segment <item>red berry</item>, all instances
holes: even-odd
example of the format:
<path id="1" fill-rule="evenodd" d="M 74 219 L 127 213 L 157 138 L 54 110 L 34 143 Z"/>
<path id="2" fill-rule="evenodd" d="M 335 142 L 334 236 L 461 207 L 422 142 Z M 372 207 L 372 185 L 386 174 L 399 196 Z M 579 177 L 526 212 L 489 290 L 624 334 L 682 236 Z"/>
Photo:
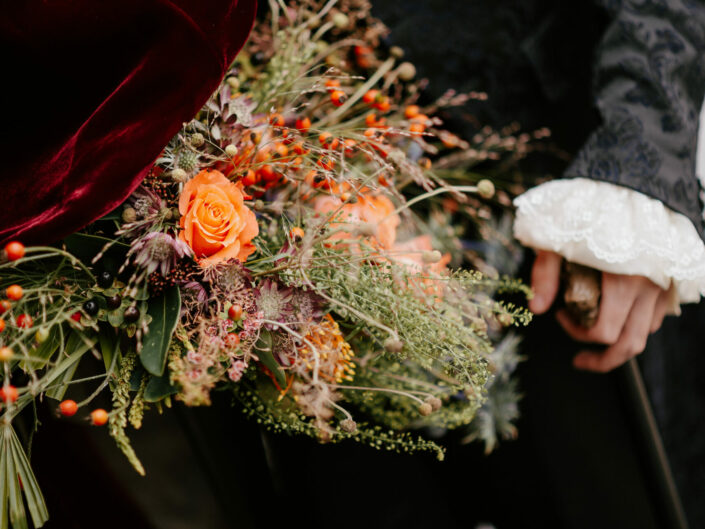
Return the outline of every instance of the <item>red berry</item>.
<path id="1" fill-rule="evenodd" d="M 92 424 L 96 426 L 101 426 L 107 423 L 109 417 L 108 413 L 103 409 L 99 408 L 92 411 L 90 415 Z"/>
<path id="2" fill-rule="evenodd" d="M 80 311 L 76 311 L 71 315 L 71 319 L 76 322 L 80 323 L 81 319 L 81 313 Z"/>
<path id="3" fill-rule="evenodd" d="M 7 385 L 0 388 L 0 401 L 7 403 L 16 402 L 19 396 L 17 388 L 12 385 Z"/>
<path id="4" fill-rule="evenodd" d="M 6 324 L 4 319 L 0 319 L 0 332 L 4 331 Z"/>
<path id="5" fill-rule="evenodd" d="M 305 118 L 300 118 L 296 120 L 296 128 L 301 131 L 306 131 L 310 128 L 311 124 L 311 120 L 307 117 L 303 117 Z"/>
<path id="6" fill-rule="evenodd" d="M 257 181 L 257 176 L 255 172 L 251 169 L 248 169 L 247 173 L 243 176 L 242 180 L 241 180 L 244 186 L 250 186 L 256 184 L 258 180 Z"/>
<path id="7" fill-rule="evenodd" d="M 347 95 L 343 92 L 339 90 L 336 90 L 332 92 L 330 97 L 332 102 L 334 105 L 339 107 L 343 105 L 347 100 Z"/>
<path id="8" fill-rule="evenodd" d="M 390 110 L 391 106 L 389 98 L 390 97 L 384 96 L 374 103 L 373 106 L 382 112 L 386 112 Z"/>
<path id="9" fill-rule="evenodd" d="M 379 90 L 373 89 L 368 91 L 363 95 L 362 99 L 364 103 L 370 104 L 374 103 L 380 93 Z"/>
<path id="10" fill-rule="evenodd" d="M 9 300 L 0 300 L 0 314 L 2 314 L 10 310 L 12 306 Z"/>
<path id="11" fill-rule="evenodd" d="M 11 261 L 17 260 L 21 258 L 25 255 L 25 248 L 23 244 L 17 241 L 13 241 L 8 243 L 5 247 L 5 251 L 7 258 Z"/>
<path id="12" fill-rule="evenodd" d="M 233 321 L 237 321 L 241 319 L 243 310 L 241 306 L 236 304 L 231 306 L 228 310 L 228 318 Z"/>
<path id="13" fill-rule="evenodd" d="M 59 404 L 60 411 L 63 416 L 68 417 L 75 415 L 77 413 L 78 407 L 77 403 L 72 400 L 68 399 L 63 401 Z"/>
<path id="14" fill-rule="evenodd" d="M 33 320 L 30 315 L 26 314 L 20 314 L 17 318 L 16 322 L 18 327 L 21 328 L 31 328 L 33 325 Z"/>
<path id="15" fill-rule="evenodd" d="M 21 286 L 16 284 L 13 284 L 6 289 L 6 295 L 10 300 L 17 301 L 21 299 L 23 295 L 23 290 Z"/>

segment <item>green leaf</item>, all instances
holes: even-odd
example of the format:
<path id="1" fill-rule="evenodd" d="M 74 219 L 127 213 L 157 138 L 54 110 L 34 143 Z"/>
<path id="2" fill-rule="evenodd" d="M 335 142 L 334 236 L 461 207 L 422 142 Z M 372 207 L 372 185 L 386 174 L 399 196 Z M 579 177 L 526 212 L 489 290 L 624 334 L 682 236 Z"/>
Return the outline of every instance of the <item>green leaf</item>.
<path id="1" fill-rule="evenodd" d="M 258 341 L 255 346 L 260 362 L 272 372 L 278 384 L 282 388 L 286 386 L 286 378 L 280 366 L 273 355 L 273 339 L 270 331 L 262 330 Z"/>
<path id="2" fill-rule="evenodd" d="M 119 338 L 111 327 L 101 324 L 100 326 L 99 343 L 106 371 L 107 372 L 112 364 L 113 359 L 113 355 L 119 353 Z"/>
<path id="3" fill-rule="evenodd" d="M 148 372 L 159 377 L 164 373 L 167 355 L 172 336 L 180 317 L 181 301 L 178 287 L 174 286 L 165 291 L 163 295 L 150 300 L 148 308 L 148 315 L 152 318 L 142 344 L 140 355 L 141 363 Z"/>
<path id="4" fill-rule="evenodd" d="M 168 396 L 176 393 L 178 389 L 170 384 L 169 375 L 166 371 L 162 377 L 150 377 L 145 389 L 144 396 L 145 401 L 150 402 L 157 402 Z"/>

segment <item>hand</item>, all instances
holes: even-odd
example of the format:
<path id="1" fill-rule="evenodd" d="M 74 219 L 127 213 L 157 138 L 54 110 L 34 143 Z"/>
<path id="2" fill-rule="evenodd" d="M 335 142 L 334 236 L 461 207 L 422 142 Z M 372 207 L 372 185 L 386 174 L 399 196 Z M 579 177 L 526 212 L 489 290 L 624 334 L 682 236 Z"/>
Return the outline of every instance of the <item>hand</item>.
<path id="1" fill-rule="evenodd" d="M 594 326 L 588 329 L 574 323 L 565 311 L 559 311 L 556 315 L 557 320 L 567 333 L 576 340 L 583 342 L 607 344 L 608 348 L 602 352 L 585 350 L 576 355 L 573 362 L 576 368 L 599 372 L 607 372 L 621 365 L 644 350 L 648 336 L 660 328 L 669 304 L 668 292 L 644 277 L 614 274 L 602 272 L 602 289 L 598 319 Z M 532 272 L 532 285 L 535 295 L 528 306 L 536 315 L 546 312 L 553 303 L 560 285 L 561 256 L 553 252 L 539 251 Z"/>

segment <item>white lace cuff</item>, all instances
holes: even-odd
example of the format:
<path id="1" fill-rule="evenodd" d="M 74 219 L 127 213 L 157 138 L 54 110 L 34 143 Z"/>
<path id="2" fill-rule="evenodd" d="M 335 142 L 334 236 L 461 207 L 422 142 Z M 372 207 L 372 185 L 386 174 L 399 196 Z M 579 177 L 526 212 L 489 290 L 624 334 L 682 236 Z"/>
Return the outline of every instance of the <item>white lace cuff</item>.
<path id="1" fill-rule="evenodd" d="M 581 178 L 551 181 L 537 186 L 515 199 L 517 214 L 514 226 L 515 237 L 523 244 L 538 249 L 555 251 L 571 261 L 612 273 L 646 276 L 664 289 L 674 286 L 680 303 L 697 302 L 705 292 L 705 246 L 691 222 L 684 215 L 671 211 L 660 202 L 634 190 L 605 182 Z"/>

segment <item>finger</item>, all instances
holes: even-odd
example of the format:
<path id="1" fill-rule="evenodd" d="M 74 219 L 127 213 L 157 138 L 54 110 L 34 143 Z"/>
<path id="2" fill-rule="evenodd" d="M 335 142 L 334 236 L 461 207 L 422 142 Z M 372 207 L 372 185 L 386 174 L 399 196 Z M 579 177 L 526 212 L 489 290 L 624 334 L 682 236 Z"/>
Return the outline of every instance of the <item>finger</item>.
<path id="1" fill-rule="evenodd" d="M 558 291 L 560 283 L 560 270 L 562 257 L 556 253 L 540 250 L 538 253 L 532 269 L 532 288 L 535 294 L 528 304 L 531 311 L 537 314 L 541 314 L 547 311 L 552 304 Z"/>
<path id="2" fill-rule="evenodd" d="M 623 328 L 636 300 L 638 293 L 638 281 L 635 277 L 619 276 L 603 272 L 602 289 L 598 319 L 594 326 L 586 328 L 575 323 L 565 311 L 559 311 L 556 316 L 559 323 L 572 338 L 579 341 L 605 344 L 610 345 L 616 343 L 620 336 Z"/>
<path id="3" fill-rule="evenodd" d="M 631 358 L 642 352 L 645 348 L 649 333 L 651 323 L 659 294 L 649 291 L 636 300 L 626 322 L 622 333 L 614 344 L 602 352 L 584 351 L 575 356 L 573 363 L 576 368 L 604 373 L 622 365 Z"/>
<path id="4" fill-rule="evenodd" d="M 654 333 L 660 328 L 662 324 L 669 306 L 669 291 L 662 291 L 657 299 L 655 308 L 651 323 L 650 329 L 650 333 Z"/>

